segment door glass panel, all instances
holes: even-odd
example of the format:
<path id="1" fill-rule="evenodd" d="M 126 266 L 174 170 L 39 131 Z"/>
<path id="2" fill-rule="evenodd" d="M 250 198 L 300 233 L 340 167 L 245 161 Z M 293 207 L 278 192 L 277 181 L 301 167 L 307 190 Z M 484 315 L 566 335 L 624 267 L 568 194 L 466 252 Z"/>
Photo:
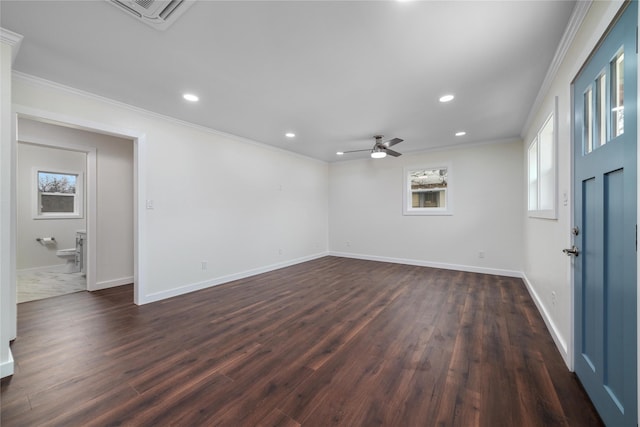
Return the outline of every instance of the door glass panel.
<path id="1" fill-rule="evenodd" d="M 584 154 L 590 153 L 593 149 L 592 119 L 593 117 L 593 92 L 592 87 L 589 87 L 584 95 L 584 106 L 583 129 L 583 150 Z"/>
<path id="2" fill-rule="evenodd" d="M 607 140 L 606 132 L 607 128 L 606 124 L 607 118 L 606 110 L 607 111 L 606 103 L 607 99 L 607 92 L 606 75 L 602 74 L 597 79 L 596 88 L 597 92 L 596 97 L 596 114 L 597 138 L 594 148 L 606 144 Z"/>
<path id="3" fill-rule="evenodd" d="M 611 92 L 611 108 L 612 138 L 614 138 L 624 133 L 624 53 L 620 52 L 611 63 L 611 73 L 612 77 Z"/>

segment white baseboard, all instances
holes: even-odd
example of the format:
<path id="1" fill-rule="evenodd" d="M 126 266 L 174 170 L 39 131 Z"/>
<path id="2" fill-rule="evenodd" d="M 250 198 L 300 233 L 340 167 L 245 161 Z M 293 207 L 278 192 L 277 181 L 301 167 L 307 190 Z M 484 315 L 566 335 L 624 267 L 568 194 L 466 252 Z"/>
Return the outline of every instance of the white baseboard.
<path id="1" fill-rule="evenodd" d="M 14 373 L 14 360 L 11 351 L 10 347 L 8 350 L 8 358 L 7 360 L 0 363 L 0 378 L 2 378 L 13 375 Z"/>
<path id="2" fill-rule="evenodd" d="M 524 272 L 522 274 L 522 278 L 526 286 L 528 291 L 531 296 L 549 331 L 565 363 L 570 371 L 573 371 L 573 364 L 568 351 L 568 346 L 566 341 L 562 336 L 562 335 L 553 321 L 542 301 Z"/>
<path id="3" fill-rule="evenodd" d="M 519 271 L 472 266 L 455 264 L 442 263 L 411 259 L 404 259 L 378 256 L 339 252 L 335 252 L 331 251 L 328 255 L 346 258 L 350 258 L 367 260 L 419 266 L 452 270 L 495 275 L 522 278 L 522 272 Z"/>
<path id="4" fill-rule="evenodd" d="M 141 297 L 139 303 L 140 305 L 158 301 L 219 285 L 237 280 L 272 271 L 320 258 L 329 255 L 326 251 L 322 253 L 316 254 L 258 268 L 225 276 L 214 278 L 204 281 L 190 284 L 166 291 L 149 294 Z"/>
<path id="5" fill-rule="evenodd" d="M 133 276 L 126 277 L 115 279 L 105 281 L 97 282 L 95 286 L 91 291 L 105 289 L 124 285 L 131 284 L 135 281 Z"/>

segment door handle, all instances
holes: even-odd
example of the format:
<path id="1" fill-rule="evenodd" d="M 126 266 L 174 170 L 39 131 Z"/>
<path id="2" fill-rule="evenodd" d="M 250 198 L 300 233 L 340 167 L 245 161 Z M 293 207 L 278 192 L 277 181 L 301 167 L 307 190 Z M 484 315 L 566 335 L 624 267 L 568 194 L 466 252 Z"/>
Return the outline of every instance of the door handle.
<path id="1" fill-rule="evenodd" d="M 579 251 L 577 247 L 575 245 L 571 247 L 573 248 L 568 249 L 564 249 L 562 250 L 567 256 L 571 256 L 572 255 L 577 257 L 579 255 Z"/>

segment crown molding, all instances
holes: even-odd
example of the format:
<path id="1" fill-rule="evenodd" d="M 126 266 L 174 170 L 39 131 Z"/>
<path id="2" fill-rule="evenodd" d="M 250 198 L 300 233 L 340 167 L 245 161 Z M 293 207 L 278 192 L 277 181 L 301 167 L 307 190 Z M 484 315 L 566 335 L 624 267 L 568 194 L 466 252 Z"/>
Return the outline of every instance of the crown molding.
<path id="1" fill-rule="evenodd" d="M 7 44 L 12 47 L 12 63 L 14 62 L 17 54 L 20 48 L 22 41 L 24 37 L 21 35 L 1 27 L 0 28 L 0 42 Z"/>
<path id="2" fill-rule="evenodd" d="M 211 134 L 278 152 L 324 164 L 328 162 L 298 153 L 240 136 L 224 132 L 168 116 L 128 104 L 86 91 L 68 86 L 59 83 L 18 71 L 13 71 L 13 78 L 34 85 L 43 86 L 110 105 L 122 109 L 131 111 L 139 114 L 193 129 L 206 133 Z"/>
<path id="3" fill-rule="evenodd" d="M 577 1 L 564 33 L 548 69 L 545 77 L 521 131 L 522 138 L 530 126 L 543 101 L 547 94 L 567 53 L 567 52 L 573 41 L 592 4 L 592 0 Z"/>

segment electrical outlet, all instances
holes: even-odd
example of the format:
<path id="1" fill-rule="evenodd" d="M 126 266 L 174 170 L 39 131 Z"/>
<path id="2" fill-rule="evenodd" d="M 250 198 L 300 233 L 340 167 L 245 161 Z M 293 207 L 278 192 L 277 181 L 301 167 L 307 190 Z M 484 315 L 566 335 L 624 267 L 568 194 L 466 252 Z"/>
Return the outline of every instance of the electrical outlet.
<path id="1" fill-rule="evenodd" d="M 346 246 L 349 247 L 351 246 L 351 242 L 350 241 L 346 241 Z"/>
<path id="2" fill-rule="evenodd" d="M 479 251 L 478 254 L 478 258 L 483 259 L 485 258 L 485 251 Z"/>
<path id="3" fill-rule="evenodd" d="M 556 292 L 554 291 L 553 290 L 551 294 L 551 298 L 552 306 L 554 306 L 555 308 L 556 302 Z"/>
<path id="4" fill-rule="evenodd" d="M 283 254 L 283 250 L 281 249 L 282 248 L 278 249 L 278 254 L 281 255 Z"/>
<path id="5" fill-rule="evenodd" d="M 201 269 L 203 270 L 207 270 L 207 263 L 206 261 L 202 261 L 201 264 Z"/>

